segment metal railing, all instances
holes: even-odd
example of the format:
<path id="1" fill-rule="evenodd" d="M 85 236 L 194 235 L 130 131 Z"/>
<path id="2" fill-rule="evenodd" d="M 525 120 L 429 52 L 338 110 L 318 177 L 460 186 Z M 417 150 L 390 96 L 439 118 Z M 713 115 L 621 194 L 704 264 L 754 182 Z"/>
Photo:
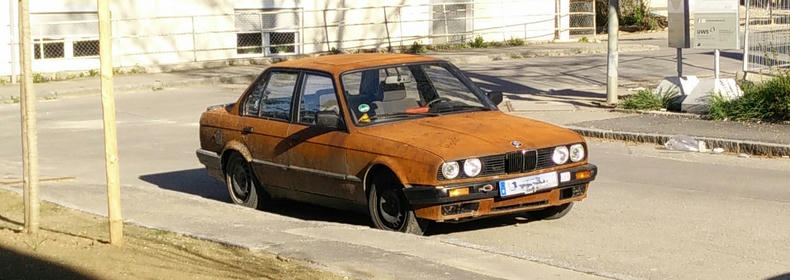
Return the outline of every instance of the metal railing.
<path id="1" fill-rule="evenodd" d="M 151 65 L 317 53 L 334 51 L 383 50 L 408 48 L 414 41 L 425 45 L 438 44 L 464 44 L 479 36 L 488 42 L 518 39 L 525 41 L 545 41 L 595 35 L 595 14 L 593 0 L 572 0 L 569 7 L 559 7 L 556 1 L 530 2 L 530 9 L 526 9 L 521 1 L 474 2 L 466 0 L 448 3 L 392 6 L 375 6 L 337 9 L 306 10 L 300 8 L 278 9 L 246 9 L 227 14 L 119 19 L 113 19 L 113 60 L 116 67 Z M 95 13 L 33 14 L 32 28 L 37 71 L 47 72 L 94 69 L 98 67 L 98 31 Z M 70 61 L 61 65 L 62 70 L 54 67 L 55 61 Z"/>
<path id="2" fill-rule="evenodd" d="M 790 68 L 790 0 L 744 0 L 749 2 L 748 18 L 749 22 L 746 36 L 745 47 L 748 48 L 746 57 L 748 64 L 746 70 L 752 71 L 773 70 L 780 68 Z"/>

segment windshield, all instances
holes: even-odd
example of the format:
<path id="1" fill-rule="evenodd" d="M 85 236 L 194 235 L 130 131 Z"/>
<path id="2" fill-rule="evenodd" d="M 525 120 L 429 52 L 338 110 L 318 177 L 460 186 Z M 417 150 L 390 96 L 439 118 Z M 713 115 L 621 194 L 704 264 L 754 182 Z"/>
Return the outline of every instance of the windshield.
<path id="1" fill-rule="evenodd" d="M 355 123 L 362 125 L 406 119 L 434 116 L 453 113 L 486 110 L 491 110 L 487 102 L 483 100 L 468 87 L 447 64 L 443 63 L 405 65 L 363 70 L 344 74 L 341 78 L 344 89 L 344 95 Z"/>

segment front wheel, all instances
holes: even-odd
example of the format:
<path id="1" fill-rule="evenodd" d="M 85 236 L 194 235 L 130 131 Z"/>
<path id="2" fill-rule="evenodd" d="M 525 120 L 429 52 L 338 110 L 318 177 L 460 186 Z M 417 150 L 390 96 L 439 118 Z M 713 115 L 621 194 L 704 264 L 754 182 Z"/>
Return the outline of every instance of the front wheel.
<path id="1" fill-rule="evenodd" d="M 236 204 L 252 208 L 261 209 L 263 205 L 263 197 L 258 183 L 249 164 L 240 154 L 234 153 L 229 157 L 225 170 L 225 180 L 232 201 Z"/>
<path id="2" fill-rule="evenodd" d="M 537 219 L 544 220 L 553 220 L 561 218 L 570 212 L 574 202 L 572 202 L 560 205 L 548 207 L 540 210 L 530 212 L 531 216 Z"/>
<path id="3" fill-rule="evenodd" d="M 403 186 L 394 178 L 384 177 L 378 176 L 371 185 L 368 198 L 369 211 L 374 227 L 384 230 L 395 231 L 423 235 L 430 221 L 417 218 L 413 210 L 405 198 L 402 190 Z"/>

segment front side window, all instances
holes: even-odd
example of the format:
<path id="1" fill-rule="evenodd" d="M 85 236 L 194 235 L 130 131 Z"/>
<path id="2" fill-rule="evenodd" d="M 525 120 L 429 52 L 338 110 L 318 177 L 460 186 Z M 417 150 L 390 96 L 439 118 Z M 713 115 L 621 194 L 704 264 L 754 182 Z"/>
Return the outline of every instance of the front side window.
<path id="1" fill-rule="evenodd" d="M 308 125 L 315 125 L 318 113 L 331 113 L 339 116 L 340 113 L 333 83 L 330 77 L 321 75 L 307 74 L 305 80 L 302 91 L 302 95 L 299 114 L 299 122 Z"/>
<path id="2" fill-rule="evenodd" d="M 492 106 L 466 84 L 462 80 L 457 71 L 452 71 L 451 66 L 445 63 L 431 63 L 369 69 L 342 74 L 341 79 L 347 104 L 355 122 L 360 125 L 365 125 L 382 122 L 396 121 L 406 119 L 472 111 L 493 110 Z"/>
<path id="3" fill-rule="evenodd" d="M 271 72 L 261 94 L 260 111 L 260 117 L 289 121 L 290 119 L 292 98 L 299 73 L 283 72 Z M 253 95 L 256 93 L 253 91 Z"/>

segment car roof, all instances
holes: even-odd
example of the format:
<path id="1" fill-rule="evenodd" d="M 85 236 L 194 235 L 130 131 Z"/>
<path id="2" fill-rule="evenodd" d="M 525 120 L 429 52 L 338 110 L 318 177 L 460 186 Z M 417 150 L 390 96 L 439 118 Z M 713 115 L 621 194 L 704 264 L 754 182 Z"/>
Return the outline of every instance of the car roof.
<path id="1" fill-rule="evenodd" d="M 339 73 L 351 70 L 369 68 L 380 66 L 421 62 L 442 61 L 436 58 L 425 56 L 405 54 L 371 53 L 362 53 L 358 54 L 347 54 L 329 55 L 291 60 L 271 65 L 275 67 L 296 68 L 318 70 L 333 73 Z"/>

